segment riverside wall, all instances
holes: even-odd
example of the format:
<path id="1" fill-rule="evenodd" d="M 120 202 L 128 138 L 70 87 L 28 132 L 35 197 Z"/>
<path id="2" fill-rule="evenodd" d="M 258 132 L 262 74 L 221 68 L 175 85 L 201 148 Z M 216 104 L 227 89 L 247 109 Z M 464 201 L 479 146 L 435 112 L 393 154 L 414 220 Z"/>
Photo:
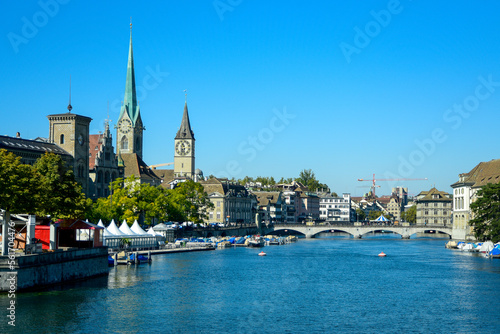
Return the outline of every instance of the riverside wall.
<path id="1" fill-rule="evenodd" d="M 58 251 L 39 254 L 15 256 L 0 256 L 0 292 L 6 292 L 11 291 L 14 284 L 16 291 L 28 289 L 34 289 L 45 286 L 87 278 L 97 276 L 109 274 L 108 261 L 108 251 L 107 247 L 97 247 L 99 248 L 81 249 L 71 249 L 63 251 Z"/>

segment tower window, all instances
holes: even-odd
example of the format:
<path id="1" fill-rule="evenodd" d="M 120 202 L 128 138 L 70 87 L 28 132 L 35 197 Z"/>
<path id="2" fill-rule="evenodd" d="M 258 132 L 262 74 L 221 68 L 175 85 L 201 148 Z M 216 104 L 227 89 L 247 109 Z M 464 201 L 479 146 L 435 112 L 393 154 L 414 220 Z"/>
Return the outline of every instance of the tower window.
<path id="1" fill-rule="evenodd" d="M 64 134 L 61 134 L 60 137 L 60 144 L 64 144 Z"/>
<path id="2" fill-rule="evenodd" d="M 122 136 L 121 144 L 121 148 L 124 149 L 128 149 L 128 139 L 124 136 L 123 138 Z"/>

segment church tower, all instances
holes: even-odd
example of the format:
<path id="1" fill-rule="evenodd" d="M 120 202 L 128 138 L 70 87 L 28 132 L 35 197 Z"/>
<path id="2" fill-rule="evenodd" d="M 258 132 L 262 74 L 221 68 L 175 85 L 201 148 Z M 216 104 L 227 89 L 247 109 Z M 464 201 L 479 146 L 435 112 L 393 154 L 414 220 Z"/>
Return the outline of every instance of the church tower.
<path id="1" fill-rule="evenodd" d="M 136 153 L 138 157 L 142 159 L 143 155 L 143 132 L 144 128 L 140 114 L 140 109 L 137 102 L 135 80 L 132 40 L 132 24 L 130 24 L 130 40 L 126 81 L 126 85 L 124 98 L 117 124 L 117 134 L 116 138 L 117 142 L 117 154 Z"/>
<path id="2" fill-rule="evenodd" d="M 88 117 L 71 113 L 72 108 L 70 100 L 68 107 L 68 113 L 48 115 L 50 129 L 49 132 L 49 142 L 56 144 L 70 154 L 74 158 L 73 169 L 76 181 L 81 184 L 83 192 L 88 196 L 89 194 L 89 184 L 88 180 L 89 174 L 89 126 L 92 119 Z"/>
<path id="3" fill-rule="evenodd" d="M 184 111 L 181 124 L 174 141 L 175 145 L 174 164 L 174 177 L 187 177 L 192 179 L 194 177 L 195 167 L 195 140 L 193 131 L 191 129 L 188 112 L 187 100 L 184 107 Z"/>

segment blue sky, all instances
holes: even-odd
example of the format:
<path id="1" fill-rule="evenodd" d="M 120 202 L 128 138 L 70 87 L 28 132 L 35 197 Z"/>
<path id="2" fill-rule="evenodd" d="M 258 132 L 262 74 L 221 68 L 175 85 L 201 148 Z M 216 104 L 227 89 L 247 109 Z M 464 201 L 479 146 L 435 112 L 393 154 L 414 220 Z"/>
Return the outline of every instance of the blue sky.
<path id="1" fill-rule="evenodd" d="M 358 182 L 357 178 L 429 178 L 425 181 L 380 181 L 377 195 L 388 194 L 392 185 L 407 186 L 412 195 L 435 186 L 440 190 L 451 191 L 449 185 L 458 180 L 458 174 L 469 171 L 479 162 L 498 158 L 498 113 L 500 105 L 500 3 L 493 1 L 459 2 L 403 1 L 284 2 L 226 0 L 192 1 L 115 1 L 95 2 L 45 0 L 37 1 L 3 1 L 0 13 L 0 73 L 1 115 L 0 134 L 14 136 L 18 130 L 24 138 L 49 137 L 47 115 L 66 112 L 71 74 L 73 113 L 92 117 L 91 133 L 102 132 L 109 108 L 110 119 L 116 123 L 124 93 L 129 39 L 129 21 L 132 16 L 135 71 L 142 118 L 146 127 L 144 160 L 150 164 L 173 162 L 173 140 L 181 121 L 186 88 L 191 122 L 196 139 L 196 167 L 209 174 L 239 178 L 250 176 L 297 177 L 302 169 L 312 169 L 320 181 L 329 185 L 333 191 L 358 195 L 368 191 L 369 182 Z"/>

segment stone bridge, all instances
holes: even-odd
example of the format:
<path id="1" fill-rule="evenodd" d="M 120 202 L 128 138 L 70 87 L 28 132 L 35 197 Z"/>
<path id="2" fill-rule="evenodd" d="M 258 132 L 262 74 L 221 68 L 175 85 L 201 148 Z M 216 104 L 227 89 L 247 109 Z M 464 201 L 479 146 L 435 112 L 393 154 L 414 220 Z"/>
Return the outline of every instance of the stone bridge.
<path id="1" fill-rule="evenodd" d="M 368 233 L 375 232 L 389 231 L 401 235 L 403 239 L 409 239 L 411 235 L 432 231 L 447 234 L 451 239 L 452 231 L 452 227 L 450 226 L 439 225 L 427 226 L 419 226 L 406 224 L 402 225 L 379 225 L 375 224 L 371 225 L 363 225 L 360 223 L 349 224 L 341 223 L 334 223 L 330 224 L 321 225 L 291 224 L 277 224 L 265 230 L 266 234 L 274 232 L 282 231 L 286 232 L 291 231 L 295 231 L 305 235 L 308 238 L 313 238 L 318 234 L 324 232 L 345 232 L 357 238 L 361 238 Z"/>

